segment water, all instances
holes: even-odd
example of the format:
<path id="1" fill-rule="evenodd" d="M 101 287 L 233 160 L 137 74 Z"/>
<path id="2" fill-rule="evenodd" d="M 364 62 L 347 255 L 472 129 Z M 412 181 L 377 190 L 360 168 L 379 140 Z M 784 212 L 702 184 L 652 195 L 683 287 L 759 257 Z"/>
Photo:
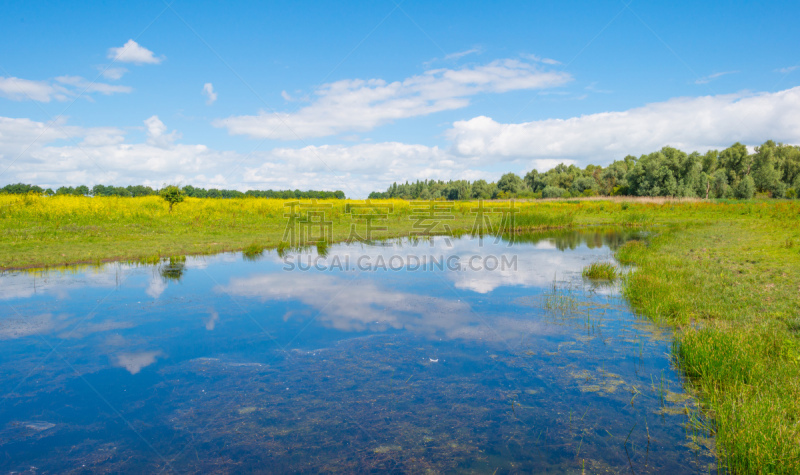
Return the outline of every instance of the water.
<path id="1" fill-rule="evenodd" d="M 469 238 L 324 248 L 316 269 L 304 270 L 317 251 L 279 256 L 274 252 L 253 260 L 234 254 L 179 260 L 157 266 L 106 265 L 100 268 L 8 273 L 0 277 L 0 391 L 0 470 L 22 472 L 351 472 L 596 473 L 701 472 L 715 469 L 714 442 L 696 428 L 697 402 L 683 391 L 683 379 L 670 360 L 671 335 L 632 314 L 615 286 L 585 282 L 579 272 L 592 261 L 612 259 L 610 251 L 630 237 L 622 232 L 562 232 L 524 237 L 514 244 Z M 492 268 L 492 255 L 509 268 Z"/>

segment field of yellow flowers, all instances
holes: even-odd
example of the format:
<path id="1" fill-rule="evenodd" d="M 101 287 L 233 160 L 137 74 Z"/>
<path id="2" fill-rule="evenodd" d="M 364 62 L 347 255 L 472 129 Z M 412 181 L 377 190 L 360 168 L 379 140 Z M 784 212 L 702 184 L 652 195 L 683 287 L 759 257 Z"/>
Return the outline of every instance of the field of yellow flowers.
<path id="1" fill-rule="evenodd" d="M 533 201 L 513 203 L 513 220 L 509 221 L 510 202 L 435 202 L 429 205 L 401 200 L 373 200 L 371 208 L 362 200 L 303 200 L 299 201 L 255 198 L 231 199 L 209 199 L 187 198 L 170 213 L 168 205 L 158 196 L 134 198 L 69 196 L 0 195 L 0 269 L 98 262 L 115 259 L 136 260 L 169 256 L 241 250 L 249 246 L 272 248 L 287 240 L 287 227 L 295 215 L 328 222 L 328 238 L 332 242 L 365 237 L 366 221 L 370 220 L 372 229 L 385 228 L 371 233 L 372 239 L 408 236 L 412 233 L 421 234 L 463 233 L 508 227 L 510 221 L 518 229 L 530 230 L 599 224 L 612 225 L 634 225 L 728 219 L 740 219 L 744 216 L 763 215 L 789 216 L 799 208 L 793 204 L 755 203 L 720 204 L 696 201 L 640 200 Z M 475 228 L 485 222 L 487 228 Z"/>
<path id="2" fill-rule="evenodd" d="M 254 244 L 266 248 L 276 247 L 286 238 L 286 231 L 292 215 L 306 216 L 309 211 L 317 210 L 312 219 L 329 221 L 330 241 L 346 240 L 353 230 L 363 238 L 366 219 L 372 215 L 373 228 L 385 227 L 385 231 L 372 232 L 372 239 L 407 235 L 412 231 L 426 232 L 425 228 L 415 229 L 415 221 L 427 211 L 412 208 L 411 203 L 401 200 L 382 200 L 377 208 L 364 208 L 365 201 L 339 200 L 300 201 L 293 208 L 291 200 L 263 199 L 205 199 L 189 198 L 177 205 L 171 213 L 167 204 L 157 196 L 136 198 L 16 195 L 0 195 L 0 269 L 93 262 L 115 259 L 133 260 L 175 255 L 202 254 L 243 249 Z M 432 233 L 471 229 L 479 212 L 471 211 L 480 205 L 472 202 L 445 203 L 438 202 L 433 213 L 437 218 L 443 216 L 440 226 L 427 230 Z M 516 213 L 532 227 L 552 227 L 570 225 L 574 211 L 570 205 L 552 204 L 538 214 L 539 220 L 530 221 L 531 213 Z M 503 203 L 486 203 L 486 218 L 497 224 L 502 218 L 502 212 L 491 213 L 492 208 L 509 207 Z M 525 210 L 533 209 L 531 204 L 519 203 L 515 207 Z"/>

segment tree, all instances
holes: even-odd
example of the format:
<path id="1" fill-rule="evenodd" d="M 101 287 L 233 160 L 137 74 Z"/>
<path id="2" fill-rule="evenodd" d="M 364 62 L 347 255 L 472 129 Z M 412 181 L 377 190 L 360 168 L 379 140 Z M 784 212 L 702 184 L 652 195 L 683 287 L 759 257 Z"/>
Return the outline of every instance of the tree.
<path id="1" fill-rule="evenodd" d="M 746 175 L 739 183 L 736 188 L 736 198 L 743 199 L 752 199 L 755 193 L 755 185 L 753 179 L 750 175 Z"/>
<path id="2" fill-rule="evenodd" d="M 748 153 L 746 146 L 738 142 L 723 151 L 719 155 L 719 164 L 734 174 L 733 178 L 739 179 L 749 174 L 752 161 L 752 157 Z"/>
<path id="3" fill-rule="evenodd" d="M 715 172 L 712 178 L 711 192 L 711 196 L 715 198 L 725 198 L 729 196 L 728 176 L 724 170 L 720 169 Z"/>
<path id="4" fill-rule="evenodd" d="M 550 186 L 546 186 L 542 191 L 542 198 L 560 198 L 564 196 L 567 192 L 566 190 L 558 187 Z"/>
<path id="5" fill-rule="evenodd" d="M 162 189 L 159 194 L 169 205 L 169 212 L 171 213 L 173 205 L 184 201 L 185 197 L 184 192 L 177 186 L 173 185 L 169 185 Z"/>
<path id="6" fill-rule="evenodd" d="M 525 175 L 524 180 L 526 185 L 530 190 L 535 192 L 539 175 L 538 171 L 535 168 Z"/>
<path id="7" fill-rule="evenodd" d="M 587 191 L 595 191 L 597 184 L 593 177 L 580 177 L 573 181 L 571 191 L 575 196 L 580 195 Z"/>
<path id="8" fill-rule="evenodd" d="M 505 173 L 500 179 L 497 183 L 498 190 L 508 193 L 509 195 L 513 194 L 517 194 L 522 191 L 525 187 L 525 182 L 517 175 L 513 173 Z"/>
<path id="9" fill-rule="evenodd" d="M 492 194 L 492 190 L 490 185 L 483 179 L 479 179 L 474 182 L 472 186 L 472 198 L 481 199 L 487 199 L 491 198 Z"/>

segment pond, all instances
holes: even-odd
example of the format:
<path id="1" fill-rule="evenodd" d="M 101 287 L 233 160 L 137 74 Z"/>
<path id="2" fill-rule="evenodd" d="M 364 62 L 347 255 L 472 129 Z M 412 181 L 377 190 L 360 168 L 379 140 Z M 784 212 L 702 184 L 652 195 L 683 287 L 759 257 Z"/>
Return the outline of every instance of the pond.
<path id="1" fill-rule="evenodd" d="M 274 251 L 255 258 L 232 253 L 206 257 L 176 258 L 154 266 L 114 264 L 43 272 L 8 272 L 0 277 L 0 390 L 0 470 L 22 472 L 306 472 L 635 473 L 695 473 L 715 470 L 714 440 L 698 428 L 699 409 L 670 357 L 672 334 L 633 314 L 622 297 L 617 283 L 587 281 L 580 275 L 583 267 L 595 261 L 613 262 L 612 251 L 635 235 L 621 230 L 569 231 L 520 236 L 513 241 L 467 237 L 335 245 L 279 255 Z"/>

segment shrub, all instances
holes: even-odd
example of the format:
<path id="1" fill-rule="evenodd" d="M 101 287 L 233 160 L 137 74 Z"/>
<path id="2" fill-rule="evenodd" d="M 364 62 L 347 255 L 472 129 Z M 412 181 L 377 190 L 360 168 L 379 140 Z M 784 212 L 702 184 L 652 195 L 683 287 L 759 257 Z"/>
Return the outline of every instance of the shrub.
<path id="1" fill-rule="evenodd" d="M 173 205 L 184 201 L 185 197 L 185 194 L 182 189 L 174 185 L 170 185 L 162 189 L 159 194 L 169 205 L 169 212 L 172 213 Z"/>

